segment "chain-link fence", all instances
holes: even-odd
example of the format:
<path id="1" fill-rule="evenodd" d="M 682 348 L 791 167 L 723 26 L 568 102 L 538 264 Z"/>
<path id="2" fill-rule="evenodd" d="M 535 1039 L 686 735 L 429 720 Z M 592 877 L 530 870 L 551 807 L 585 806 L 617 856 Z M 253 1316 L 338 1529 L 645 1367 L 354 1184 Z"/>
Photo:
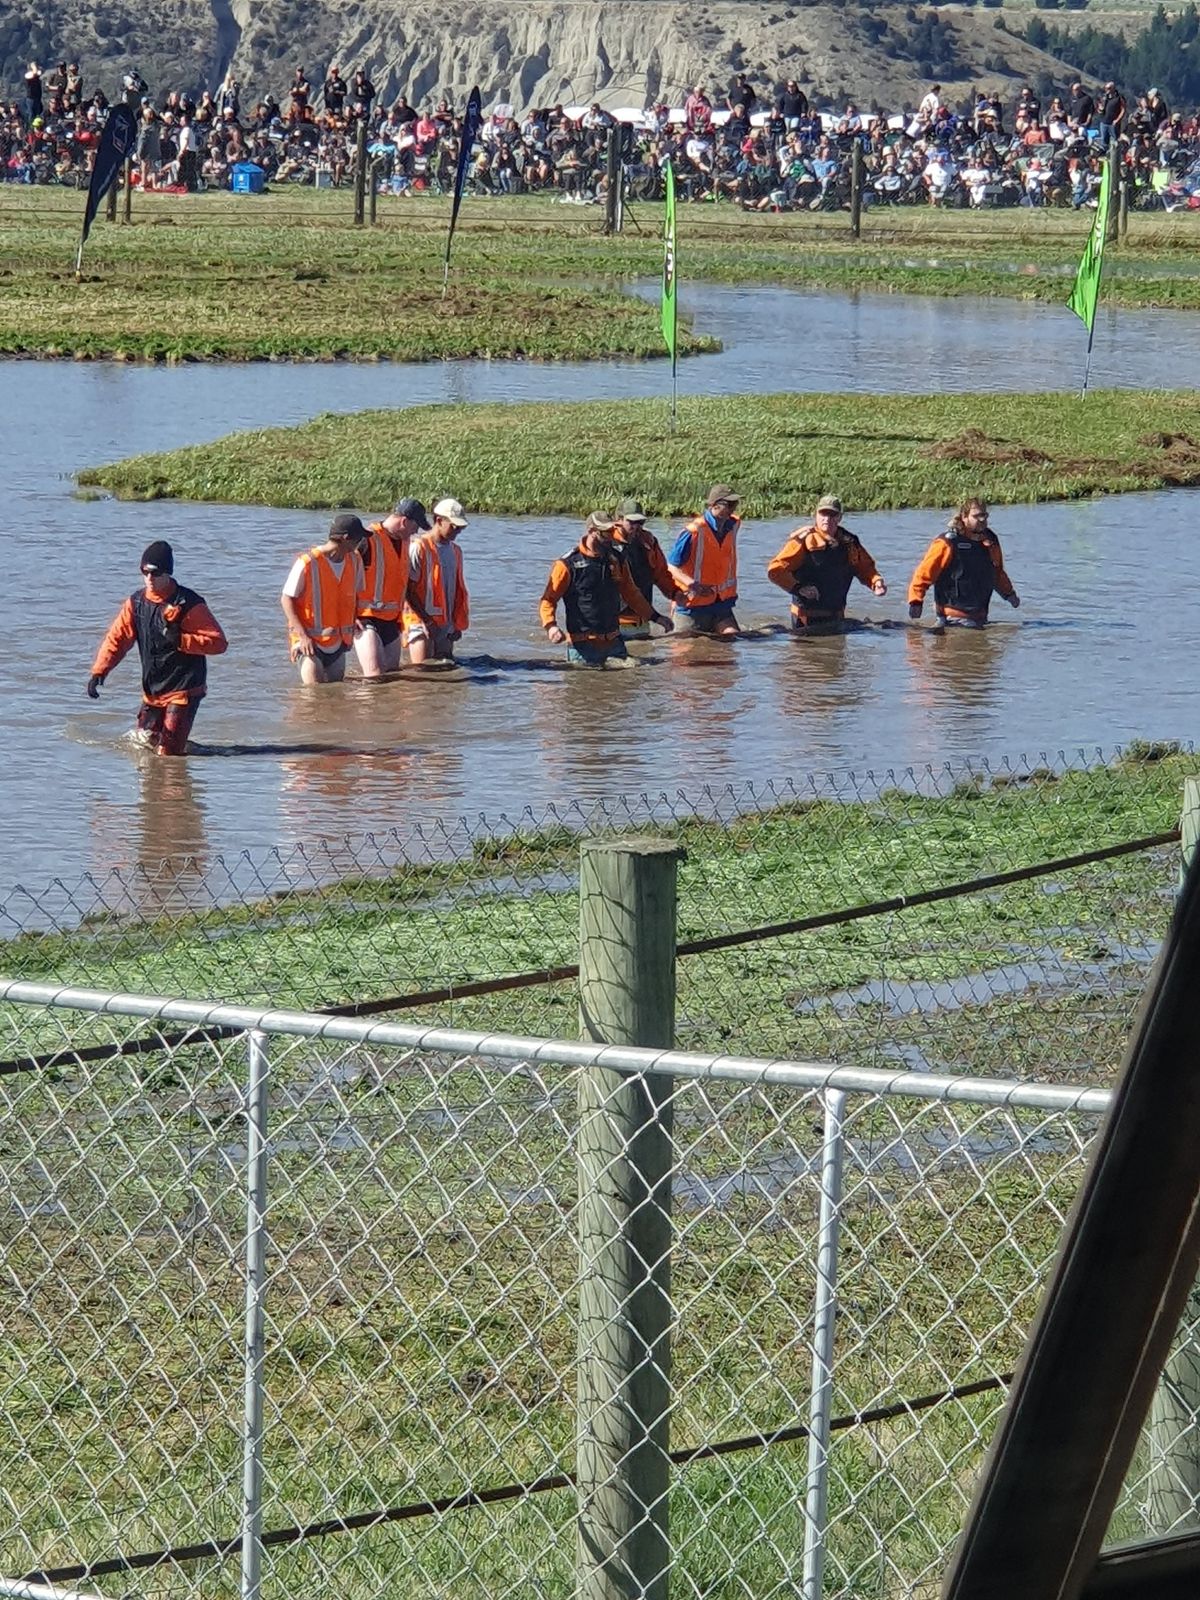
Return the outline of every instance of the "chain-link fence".
<path id="1" fill-rule="evenodd" d="M 1189 753 L 1154 746 L 1116 756 L 951 766 L 663 794 L 472 820 L 432 817 L 340 842 L 119 870 L 38 891 L 19 887 L 0 896 L 0 964 L 15 977 L 269 1006 L 417 1014 L 445 1024 L 559 1036 L 575 1031 L 579 842 L 628 830 L 675 838 L 687 849 L 680 875 L 678 1043 L 690 1049 L 829 1058 L 840 1063 L 1105 1081 L 1118 1060 L 1135 996 L 1166 924 L 1175 876 L 1183 777 L 1197 765 Z M 1084 859 L 1148 842 L 1126 854 Z"/>
<path id="2" fill-rule="evenodd" d="M 582 1292 L 596 1277 L 576 1104 L 592 1048 L 500 1037 L 507 1028 L 554 1039 L 576 1033 L 580 841 L 635 831 L 679 840 L 687 853 L 679 868 L 678 1045 L 720 1056 L 655 1063 L 670 1074 L 670 1294 L 669 1535 L 672 1595 L 882 1597 L 933 1594 L 1059 1235 L 1176 890 L 1185 751 L 1142 747 L 1104 761 L 1045 761 L 752 786 L 460 823 L 433 821 L 323 847 L 121 873 L 4 897 L 5 968 L 18 979 L 192 998 L 186 1005 L 7 988 L 0 994 L 0 1169 L 8 1195 L 0 1256 L 11 1303 L 0 1373 L 0 1573 L 101 1594 L 291 1594 L 317 1585 L 348 1594 L 563 1595 L 576 1586 L 577 1450 Z M 1130 1480 L 1116 1531 L 1155 1526 L 1147 1456 Z M 419 1029 L 329 1014 L 418 1011 Z M 326 1015 L 291 1020 L 262 1007 L 326 1008 Z"/>
<path id="3" fill-rule="evenodd" d="M 576 1110 L 580 1083 L 615 1053 L 360 1022 L 73 995 L 10 986 L 1 991 L 10 1058 L 52 1028 L 64 1053 L 59 1068 L 3 1076 L 4 1266 L 9 1311 L 0 1380 L 0 1571 L 56 1586 L 114 1594 L 237 1593 L 248 1528 L 264 1594 L 568 1595 L 575 1592 L 580 1360 L 580 1299 L 599 1270 Z M 650 1058 L 670 1073 L 670 1352 L 654 1358 L 669 1375 L 669 1555 L 672 1595 L 760 1597 L 797 1591 L 861 1597 L 933 1593 L 1107 1096 L 1104 1092 L 701 1058 Z M 99 1025 L 114 1045 L 152 1033 L 157 1052 L 92 1062 L 71 1051 Z M 209 1031 L 202 1044 L 164 1041 L 189 1024 Z"/>

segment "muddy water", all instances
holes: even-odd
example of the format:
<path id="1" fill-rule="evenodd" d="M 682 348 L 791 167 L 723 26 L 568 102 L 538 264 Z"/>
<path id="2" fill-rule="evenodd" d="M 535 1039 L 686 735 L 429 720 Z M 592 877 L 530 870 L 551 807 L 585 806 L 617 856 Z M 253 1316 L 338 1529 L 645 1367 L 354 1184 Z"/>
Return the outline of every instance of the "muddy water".
<path id="1" fill-rule="evenodd" d="M 661 393 L 667 375 L 661 364 L 190 368 L 158 371 L 108 365 L 5 363 L 0 373 L 8 446 L 0 470 L 9 516 L 0 693 L 5 823 L 0 832 L 0 886 L 128 866 L 340 837 L 439 813 L 519 812 L 555 800 L 993 754 L 1100 745 L 1131 737 L 1195 735 L 1192 637 L 1200 592 L 1192 535 L 1195 501 L 1184 492 L 1001 511 L 995 519 L 1025 605 L 984 635 L 938 637 L 909 626 L 874 627 L 852 638 L 797 642 L 773 632 L 732 645 L 654 643 L 630 672 L 565 673 L 536 625 L 536 600 L 551 560 L 570 546 L 577 530 L 568 520 L 475 518 L 463 538 L 474 620 L 463 650 L 472 671 L 458 680 L 301 690 L 288 664 L 277 592 L 291 556 L 321 529 L 313 514 L 169 504 L 138 506 L 74 501 L 70 473 L 89 462 L 367 405 Z M 823 388 L 865 392 L 927 387 L 931 370 L 942 388 L 1070 387 L 1081 345 L 1073 318 L 1043 305 L 708 289 L 690 297 L 697 322 L 726 340 L 725 354 L 681 367 L 685 391 Z M 215 664 L 196 736 L 212 753 L 180 762 L 147 762 L 120 741 L 138 701 L 134 663 L 118 668 L 95 707 L 81 693 L 94 645 L 135 577 L 140 548 L 161 536 L 177 545 L 180 577 L 205 593 L 232 638 L 231 654 Z M 1094 381 L 1169 384 L 1193 379 L 1200 317 L 1127 314 L 1098 323 Z M 903 619 L 903 584 L 942 513 L 848 516 L 894 586 L 884 602 L 858 591 L 854 608 L 879 624 Z M 782 620 L 783 596 L 767 584 L 762 568 L 795 519 L 749 525 L 743 537 L 742 621 L 766 629 Z"/>

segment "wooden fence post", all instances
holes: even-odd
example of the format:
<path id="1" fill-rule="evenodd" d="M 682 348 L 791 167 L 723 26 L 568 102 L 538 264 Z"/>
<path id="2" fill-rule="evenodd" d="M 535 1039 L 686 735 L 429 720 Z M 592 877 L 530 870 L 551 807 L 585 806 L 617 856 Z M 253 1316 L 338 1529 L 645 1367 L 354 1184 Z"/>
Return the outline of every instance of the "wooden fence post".
<path id="1" fill-rule="evenodd" d="M 123 196 L 123 224 L 131 224 L 132 200 L 132 158 L 127 158 L 123 166 L 124 191 Z"/>
<path id="2" fill-rule="evenodd" d="M 615 122 L 608 130 L 606 159 L 605 220 L 603 231 L 607 236 L 620 232 L 621 141 L 622 129 L 620 122 Z"/>
<path id="3" fill-rule="evenodd" d="M 1107 221 L 1106 236 L 1107 242 L 1117 242 L 1119 229 L 1121 169 L 1120 164 L 1119 143 L 1114 137 L 1110 142 L 1107 154 L 1109 170 L 1109 194 L 1110 200 Z"/>
<path id="4" fill-rule="evenodd" d="M 363 226 L 365 222 L 365 201 L 367 174 L 367 125 L 365 117 L 359 119 L 356 132 L 356 161 L 354 195 L 354 220 L 356 225 Z"/>
<path id="5" fill-rule="evenodd" d="M 860 139 L 855 135 L 852 148 L 850 183 L 851 231 L 854 238 L 860 238 L 861 220 L 863 166 L 863 157 Z"/>
<path id="6" fill-rule="evenodd" d="M 1149 1498 L 1154 1534 L 1165 1534 L 1193 1526 L 1200 1503 L 1200 1283 L 1191 1292 L 1175 1343 L 1165 1365 L 1151 1408 L 1149 1428 L 1150 1465 Z M 1185 778 L 1181 825 L 1181 882 L 1200 839 L 1200 779 Z"/>
<path id="7" fill-rule="evenodd" d="M 673 1161 L 672 1079 L 654 1074 L 632 1076 L 603 1068 L 583 1071 L 579 1083 L 580 1287 L 577 1402 L 578 1600 L 666 1600 L 669 1580 L 669 1412 L 671 1397 L 671 1177 Z M 649 837 L 584 843 L 580 876 L 580 1012 L 582 1037 L 609 1043 L 671 1048 L 674 1040 L 677 870 L 683 851 L 673 842 Z"/>

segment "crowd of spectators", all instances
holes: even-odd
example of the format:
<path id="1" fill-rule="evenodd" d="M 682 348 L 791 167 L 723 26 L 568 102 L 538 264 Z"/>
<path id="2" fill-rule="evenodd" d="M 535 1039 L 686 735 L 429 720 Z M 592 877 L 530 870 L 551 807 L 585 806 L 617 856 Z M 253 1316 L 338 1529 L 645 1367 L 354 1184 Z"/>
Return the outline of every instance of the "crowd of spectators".
<path id="1" fill-rule="evenodd" d="M 953 104 L 935 83 L 915 107 L 894 112 L 822 105 L 792 79 L 768 91 L 739 74 L 726 88 L 697 84 L 676 108 L 662 103 L 647 110 L 555 105 L 514 116 L 506 105 L 493 107 L 471 159 L 471 188 L 481 195 L 549 191 L 568 203 L 587 204 L 604 199 L 610 129 L 621 124 L 624 171 L 630 196 L 650 199 L 661 195 L 663 163 L 671 159 L 683 199 L 727 199 L 753 209 L 838 209 L 849 202 L 852 163 L 860 155 L 865 204 L 1084 206 L 1093 203 L 1106 150 L 1115 139 L 1137 204 L 1200 204 L 1200 116 L 1171 110 L 1156 89 L 1129 98 L 1112 82 L 1095 91 L 1075 81 L 1061 95 L 1042 98 L 1027 85 L 1010 105 L 986 93 Z M 400 195 L 442 191 L 452 182 L 462 129 L 461 116 L 447 96 L 417 108 L 403 94 L 384 105 L 365 70 L 345 76 L 335 63 L 318 83 L 298 67 L 284 96 L 249 101 L 232 72 L 212 91 L 152 96 L 136 71 L 125 74 L 120 92 L 139 122 L 134 184 L 182 192 L 229 187 L 233 167 L 248 162 L 262 169 L 266 182 L 338 187 L 354 176 L 361 125 L 372 179 L 380 190 Z M 0 169 L 8 182 L 85 184 L 110 101 L 100 89 L 89 92 L 77 63 L 61 62 L 46 74 L 33 62 L 25 76 L 25 98 L 0 109 Z"/>

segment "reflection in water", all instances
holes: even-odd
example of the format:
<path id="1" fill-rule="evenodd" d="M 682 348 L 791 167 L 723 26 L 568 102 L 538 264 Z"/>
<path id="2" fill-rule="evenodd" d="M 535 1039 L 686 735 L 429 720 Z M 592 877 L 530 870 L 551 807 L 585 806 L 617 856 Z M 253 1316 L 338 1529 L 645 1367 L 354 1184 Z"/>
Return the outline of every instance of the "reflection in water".
<path id="1" fill-rule="evenodd" d="M 121 885 L 106 882 L 105 901 L 117 912 L 141 917 L 174 911 L 194 903 L 210 864 L 204 807 L 187 758 L 160 757 L 143 751 L 128 756 L 138 790 L 136 809 L 132 818 L 125 807 L 102 804 L 92 808 L 92 855 L 104 870 L 120 865 Z"/>
<path id="2" fill-rule="evenodd" d="M 1002 662 L 1006 651 L 1019 639 L 1021 630 L 1012 624 L 993 623 L 982 629 L 948 628 L 941 632 L 926 628 L 911 628 L 905 633 L 911 696 L 922 713 L 939 720 L 943 734 L 967 742 L 986 720 L 984 713 L 995 705 L 1003 690 Z"/>

